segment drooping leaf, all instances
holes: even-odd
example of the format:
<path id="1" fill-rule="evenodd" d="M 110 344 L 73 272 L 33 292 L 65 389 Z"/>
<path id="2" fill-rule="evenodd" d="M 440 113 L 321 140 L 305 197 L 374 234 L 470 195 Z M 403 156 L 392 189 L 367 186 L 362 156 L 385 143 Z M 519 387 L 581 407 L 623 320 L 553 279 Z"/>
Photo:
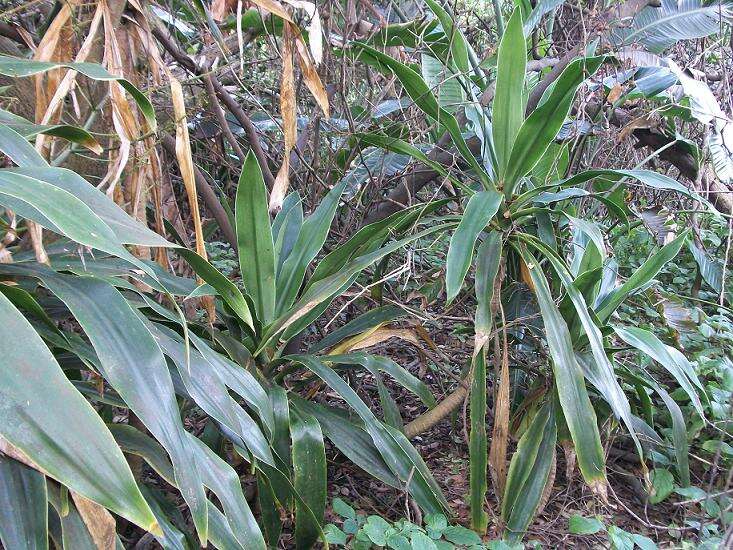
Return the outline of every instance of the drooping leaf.
<path id="1" fill-rule="evenodd" d="M 546 406 L 536 414 L 529 428 L 520 439 L 517 449 L 510 464 L 504 496 L 502 500 L 502 517 L 506 523 L 506 538 L 512 542 L 518 542 L 523 536 L 535 514 L 545 489 L 554 458 L 554 452 L 557 436 L 555 416 L 551 406 Z"/>
<path id="2" fill-rule="evenodd" d="M 564 417 L 575 445 L 579 466 L 585 480 L 594 491 L 604 496 L 606 490 L 605 457 L 601 443 L 595 412 L 588 396 L 581 369 L 576 360 L 569 331 L 552 297 L 547 280 L 536 259 L 525 249 L 519 249 L 528 268 L 544 323 L 547 341 L 550 351 L 558 396 Z"/>
<path id="3" fill-rule="evenodd" d="M 0 409 L 0 435 L 37 465 L 49 476 L 147 530 L 157 530 L 156 520 L 137 487 L 128 466 L 114 440 L 95 411 L 66 378 L 55 359 L 27 320 L 18 312 L 4 295 L 0 294 L 0 309 L 3 321 L 0 325 L 0 332 L 4 342 L 23 341 L 23 346 L 8 346 L 2 357 L 3 366 L 0 370 L 2 402 L 8 405 Z"/>

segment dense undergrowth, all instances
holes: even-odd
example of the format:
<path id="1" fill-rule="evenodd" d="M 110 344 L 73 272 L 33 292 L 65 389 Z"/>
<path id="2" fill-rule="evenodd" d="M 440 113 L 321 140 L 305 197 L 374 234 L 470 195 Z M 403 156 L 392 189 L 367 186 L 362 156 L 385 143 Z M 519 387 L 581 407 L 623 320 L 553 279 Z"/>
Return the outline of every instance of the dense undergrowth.
<path id="1" fill-rule="evenodd" d="M 478 6 L 429 0 L 381 3 L 276 1 L 42 1 L 0 8 L 0 159 L 0 338 L 0 539 L 4 548 L 198 548 L 244 549 L 333 547 L 425 550 L 584 547 L 715 548 L 733 545 L 733 314 L 730 287 L 733 167 L 728 43 L 733 10 L 728 2 L 499 2 Z"/>

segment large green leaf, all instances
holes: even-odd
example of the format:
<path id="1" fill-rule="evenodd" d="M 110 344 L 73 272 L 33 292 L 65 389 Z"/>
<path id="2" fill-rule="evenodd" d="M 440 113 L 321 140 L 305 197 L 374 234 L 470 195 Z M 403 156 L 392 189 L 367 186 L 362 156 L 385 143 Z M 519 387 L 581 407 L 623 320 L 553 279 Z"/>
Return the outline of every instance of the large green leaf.
<path id="1" fill-rule="evenodd" d="M 313 284 L 301 297 L 292 308 L 270 325 L 265 333 L 259 346 L 254 355 L 258 354 L 268 346 L 280 333 L 312 312 L 317 305 L 322 303 L 340 291 L 345 291 L 345 287 L 350 285 L 355 275 L 389 254 L 418 239 L 438 231 L 448 229 L 453 224 L 443 224 L 428 228 L 415 234 L 350 260 L 341 270 Z"/>
<path id="2" fill-rule="evenodd" d="M 501 181 L 507 171 L 508 164 L 517 134 L 524 120 L 525 102 L 523 92 L 527 59 L 526 47 L 522 25 L 521 9 L 515 8 L 500 42 L 497 61 L 498 65 L 495 96 L 492 105 L 492 131 L 494 146 L 498 164 L 498 174 Z"/>
<path id="3" fill-rule="evenodd" d="M 601 56 L 575 60 L 566 67 L 552 88 L 546 92 L 542 102 L 523 123 L 515 139 L 504 180 L 505 192 L 510 194 L 520 178 L 527 174 L 539 161 L 560 130 L 568 114 L 577 89 L 585 79 L 595 73 L 605 59 Z"/>
<path id="4" fill-rule="evenodd" d="M 636 433 L 629 403 L 616 377 L 614 367 L 605 350 L 602 333 L 592 318 L 587 304 L 576 283 L 566 266 L 559 256 L 546 245 L 535 239 L 527 239 L 528 243 L 539 251 L 550 263 L 565 288 L 574 308 L 581 327 L 590 344 L 592 352 L 592 360 L 583 355 L 575 354 L 576 359 L 590 381 L 599 390 L 618 418 L 622 419 L 628 430 L 636 446 L 639 456 L 643 458 L 643 453 L 641 445 Z"/>
<path id="5" fill-rule="evenodd" d="M 192 350 L 186 355 L 185 344 L 177 338 L 177 334 L 166 327 L 148 322 L 146 324 L 164 353 L 175 363 L 182 381 L 188 393 L 198 406 L 212 418 L 224 425 L 241 439 L 241 446 L 245 447 L 258 459 L 270 465 L 274 465 L 274 460 L 271 453 L 269 443 L 255 422 L 246 412 L 229 394 L 223 374 L 211 366 L 199 352 Z"/>
<path id="6" fill-rule="evenodd" d="M 349 460 L 372 476 L 390 486 L 397 488 L 401 487 L 400 481 L 385 462 L 368 433 L 345 415 L 346 411 L 324 406 L 303 399 L 291 394 L 290 399 L 298 409 L 306 412 L 316 417 L 324 434 L 340 452 L 344 454 Z"/>
<path id="7" fill-rule="evenodd" d="M 68 380 L 49 350 L 27 320 L 18 312 L 4 295 L 0 293 L 0 337 L 6 342 L 22 342 L 22 345 L 7 346 L 2 356 L 0 372 L 0 400 L 4 405 L 0 410 L 0 435 L 27 456 L 50 476 L 82 495 L 102 505 L 147 530 L 154 531 L 158 529 L 156 520 L 137 487 L 125 459 L 99 416 Z"/>
<path id="8" fill-rule="evenodd" d="M 28 176 L 67 191 L 85 203 L 115 234 L 121 243 L 153 247 L 169 247 L 174 246 L 163 237 L 152 231 L 138 221 L 132 218 L 105 194 L 97 189 L 83 178 L 71 170 L 34 165 L 17 168 L 5 169 L 4 172 Z"/>
<path id="9" fill-rule="evenodd" d="M 547 403 L 535 416 L 530 426 L 521 438 L 508 470 L 507 481 L 501 508 L 502 517 L 506 523 L 506 538 L 512 542 L 517 542 L 521 539 L 535 514 L 544 493 L 554 458 L 557 430 L 553 408 Z"/>
<path id="10" fill-rule="evenodd" d="M 326 470 L 326 459 L 322 432 L 319 423 L 313 416 L 301 414 L 295 414 L 291 416 L 290 429 L 292 440 L 292 457 L 295 489 L 300 493 L 311 512 L 304 509 L 300 502 L 296 502 L 296 515 L 295 540 L 297 549 L 310 549 L 318 539 L 321 531 L 318 524 L 313 525 L 313 519 L 322 522 L 324 517 L 327 495 Z"/>
<path id="11" fill-rule="evenodd" d="M 600 438 L 595 412 L 588 396 L 582 371 L 576 359 L 569 330 L 551 294 L 547 280 L 537 260 L 525 248 L 519 247 L 520 253 L 529 271 L 543 319 L 547 341 L 551 357 L 557 392 L 564 417 L 575 445 L 579 467 L 584 478 L 592 490 L 604 495 L 606 490 L 605 457 Z"/>
<path id="12" fill-rule="evenodd" d="M 289 359 L 298 362 L 318 376 L 342 398 L 356 413 L 364 423 L 364 428 L 368 432 L 387 465 L 404 485 L 406 490 L 413 496 L 420 507 L 427 512 L 440 512 L 448 507 L 440 489 L 422 460 L 404 435 L 380 422 L 371 409 L 361 400 L 353 389 L 347 384 L 329 367 L 313 356 L 293 356 Z"/>
<path id="13" fill-rule="evenodd" d="M 235 217 L 240 270 L 245 288 L 255 303 L 257 316 L 264 326 L 273 319 L 275 304 L 275 264 L 273 240 L 267 204 L 267 192 L 259 163 L 251 150 L 245 160 L 239 180 L 236 196 Z"/>
<path id="14" fill-rule="evenodd" d="M 4 548 L 23 550 L 46 550 L 48 546 L 48 508 L 45 475 L 11 458 L 0 455 L 0 540 Z"/>
<path id="15" fill-rule="evenodd" d="M 493 299 L 494 282 L 498 272 L 502 254 L 502 234 L 496 231 L 490 231 L 478 249 L 477 254 L 475 285 L 477 304 L 474 322 L 477 346 L 487 340 L 492 330 L 493 322 L 491 315 L 491 303 Z"/>
<path id="16" fill-rule="evenodd" d="M 473 362 L 473 375 L 470 394 L 470 422 L 469 445 L 469 471 L 471 526 L 475 531 L 482 534 L 486 532 L 488 521 L 488 515 L 484 509 L 487 490 L 488 444 L 486 427 L 487 397 L 486 386 L 487 382 L 486 359 L 486 351 L 483 347 L 474 353 Z"/>
<path id="17" fill-rule="evenodd" d="M 285 197 L 282 208 L 276 215 L 272 225 L 272 236 L 274 243 L 274 251 L 277 268 L 276 272 L 278 276 L 284 262 L 289 256 L 297 240 L 303 221 L 303 215 L 302 202 L 301 198 L 297 192 L 293 192 Z"/>
<path id="18" fill-rule="evenodd" d="M 487 395 L 486 346 L 493 326 L 492 309 L 491 305 L 494 298 L 495 279 L 499 271 L 502 257 L 502 234 L 496 231 L 491 231 L 478 248 L 475 287 L 477 303 L 475 318 L 475 345 L 473 363 L 473 375 L 470 396 L 470 432 L 469 436 L 470 502 L 473 529 L 482 533 L 486 531 L 488 516 L 484 509 L 487 486 L 488 445 L 486 427 Z"/>
<path id="19" fill-rule="evenodd" d="M 187 440 L 188 435 L 183 426 L 165 358 L 148 329 L 119 291 L 107 283 L 93 278 L 61 275 L 51 272 L 41 277 L 43 283 L 55 295 L 64 302 L 86 333 L 96 352 L 103 370 L 103 375 L 171 456 L 177 482 L 190 509 L 201 541 L 207 541 L 207 506 L 201 478 L 201 471 L 194 452 Z"/>
<path id="20" fill-rule="evenodd" d="M 482 191 L 471 196 L 457 229 L 451 239 L 446 260 L 446 283 L 447 303 L 451 302 L 457 295 L 461 287 L 472 260 L 474 245 L 479 235 L 493 218 L 498 210 L 503 198 L 500 193 L 492 191 Z"/>

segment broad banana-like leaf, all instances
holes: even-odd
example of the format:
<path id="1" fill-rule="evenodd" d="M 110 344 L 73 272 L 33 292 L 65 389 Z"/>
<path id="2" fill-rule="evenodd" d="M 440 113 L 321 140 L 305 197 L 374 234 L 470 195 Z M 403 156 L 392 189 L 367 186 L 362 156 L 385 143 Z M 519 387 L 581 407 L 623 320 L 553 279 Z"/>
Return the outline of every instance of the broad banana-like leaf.
<path id="1" fill-rule="evenodd" d="M 326 468 L 326 458 L 322 432 L 319 424 L 315 417 L 305 414 L 297 413 L 290 416 L 290 430 L 292 441 L 292 458 L 295 490 L 302 496 L 310 511 L 304 509 L 300 502 L 296 502 L 296 518 L 295 535 L 296 549 L 310 549 L 318 539 L 321 532 L 319 524 L 312 525 L 312 521 L 323 522 L 327 497 Z"/>
<path id="2" fill-rule="evenodd" d="M 449 304 L 458 294 L 462 286 L 472 260 L 475 243 L 479 235 L 486 227 L 496 214 L 501 204 L 503 198 L 500 193 L 492 191 L 481 191 L 471 196 L 458 226 L 450 241 L 446 262 L 446 300 Z"/>
<path id="3" fill-rule="evenodd" d="M 723 290 L 723 264 L 720 260 L 711 258 L 708 254 L 696 245 L 691 239 L 688 243 L 688 247 L 694 258 L 698 266 L 701 275 L 705 282 L 714 290 L 719 293 Z"/>
<path id="4" fill-rule="evenodd" d="M 156 520 L 136 485 L 126 461 L 103 422 L 94 410 L 67 379 L 52 354 L 23 315 L 18 312 L 4 295 L 0 293 L 0 337 L 7 342 L 17 341 L 24 344 L 7 346 L 2 356 L 0 374 L 0 400 L 5 406 L 0 409 L 0 434 L 9 443 L 51 477 L 87 498 L 100 504 L 148 531 L 158 530 Z"/>
<path id="5" fill-rule="evenodd" d="M 728 22 L 733 15 L 733 9 L 727 0 L 707 2 L 700 0 L 662 0 L 661 7 L 648 6 L 642 10 L 635 16 L 630 29 L 618 29 L 616 33 L 619 40 L 626 45 L 639 42 L 652 52 L 660 53 L 679 41 L 705 37 L 720 32 L 722 23 Z"/>
<path id="6" fill-rule="evenodd" d="M 605 457 L 601 443 L 595 412 L 589 398 L 581 369 L 576 360 L 568 327 L 552 297 L 547 280 L 537 260 L 524 248 L 520 246 L 519 251 L 528 268 L 542 316 L 551 357 L 556 387 L 562 411 L 576 448 L 579 467 L 584 478 L 593 491 L 605 497 L 606 492 Z"/>
<path id="7" fill-rule="evenodd" d="M 567 116 L 578 88 L 588 77 L 593 75 L 604 61 L 606 57 L 599 57 L 582 58 L 574 61 L 567 66 L 551 89 L 546 92 L 540 104 L 523 123 L 517 135 L 512 149 L 504 179 L 505 193 L 511 194 L 520 178 L 529 173 L 541 158 L 560 130 Z"/>
<path id="8" fill-rule="evenodd" d="M 40 472 L 9 457 L 0 455 L 0 540 L 5 548 L 23 550 L 48 550 L 48 508 L 45 476 Z"/>
<path id="9" fill-rule="evenodd" d="M 395 137 L 372 133 L 363 133 L 356 136 L 361 142 L 378 147 L 380 147 L 402 155 L 407 155 L 420 161 L 429 166 L 442 176 L 448 178 L 452 184 L 463 189 L 467 189 L 466 185 L 447 171 L 443 165 L 429 158 L 427 154 L 419 148 L 405 141 Z"/>
<path id="10" fill-rule="evenodd" d="M 235 205 L 235 220 L 240 270 L 245 288 L 254 301 L 258 320 L 265 326 L 273 319 L 275 304 L 275 261 L 273 240 L 267 203 L 267 191 L 259 164 L 253 152 L 251 150 L 244 162 L 237 189 Z"/>
<path id="11" fill-rule="evenodd" d="M 498 165 L 498 174 L 500 182 L 505 175 L 516 137 L 524 121 L 525 103 L 525 97 L 523 92 L 527 59 L 526 50 L 526 44 L 522 27 L 521 8 L 515 8 L 500 42 L 497 60 L 498 65 L 495 96 L 492 105 L 492 127 L 493 143 Z"/>
<path id="12" fill-rule="evenodd" d="M 364 149 L 356 156 L 351 168 L 346 172 L 340 182 L 345 185 L 344 195 L 346 199 L 351 199 L 357 195 L 365 183 L 372 181 L 378 182 L 383 178 L 388 178 L 405 170 L 410 160 L 406 155 L 389 152 L 373 147 L 369 147 Z"/>

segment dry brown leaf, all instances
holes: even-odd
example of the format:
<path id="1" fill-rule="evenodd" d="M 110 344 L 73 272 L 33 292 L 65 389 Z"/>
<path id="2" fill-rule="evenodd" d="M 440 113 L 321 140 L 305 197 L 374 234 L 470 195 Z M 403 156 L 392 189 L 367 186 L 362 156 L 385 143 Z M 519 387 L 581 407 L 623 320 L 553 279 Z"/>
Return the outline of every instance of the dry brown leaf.
<path id="1" fill-rule="evenodd" d="M 114 550 L 116 541 L 116 523 L 114 518 L 110 512 L 102 506 L 88 499 L 81 495 L 71 491 L 72 498 L 81 517 L 90 534 L 95 545 L 100 550 Z"/>
<path id="2" fill-rule="evenodd" d="M 169 79 L 176 126 L 176 154 L 187 195 L 191 216 L 193 220 L 197 254 L 206 260 L 207 258 L 199 208 L 192 156 L 189 138 L 184 96 L 180 82 L 176 79 L 167 67 L 164 68 Z M 215 319 L 214 303 L 211 296 L 203 296 L 201 301 L 207 311 L 211 324 Z"/>
<path id="3" fill-rule="evenodd" d="M 609 104 L 614 104 L 621 97 L 623 90 L 621 84 L 616 83 L 612 88 L 607 96 L 607 100 Z"/>
<path id="4" fill-rule="evenodd" d="M 290 154 L 296 142 L 297 136 L 297 110 L 293 58 L 293 45 L 295 30 L 290 22 L 285 22 L 283 30 L 283 41 L 282 52 L 283 62 L 280 92 L 280 107 L 283 124 L 284 144 L 283 163 L 278 173 L 270 196 L 269 209 L 272 213 L 280 210 L 289 185 L 289 166 Z"/>
<path id="5" fill-rule="evenodd" d="M 499 344 L 499 334 L 495 336 L 494 343 L 495 357 L 499 359 L 495 363 L 495 371 L 498 382 L 494 403 L 494 418 L 489 456 L 489 468 L 496 495 L 503 495 L 506 481 L 507 469 L 507 453 L 509 434 L 510 412 L 510 390 L 508 342 L 504 331 L 502 345 Z"/>
<path id="6" fill-rule="evenodd" d="M 213 0 L 211 6 L 211 15 L 213 20 L 217 22 L 221 22 L 225 19 L 227 15 L 237 4 L 237 0 Z"/>
<path id="7" fill-rule="evenodd" d="M 274 0 L 251 0 L 252 3 L 255 4 L 264 10 L 273 14 L 291 23 L 295 23 L 285 7 L 281 3 Z"/>
<path id="8" fill-rule="evenodd" d="M 56 88 L 51 98 L 48 102 L 45 113 L 41 116 L 39 123 L 44 125 L 51 123 L 61 109 L 63 101 L 73 88 L 78 73 L 74 70 L 68 70 Z M 99 27 L 102 20 L 103 10 L 103 3 L 99 2 L 89 27 L 87 34 L 83 43 L 74 59 L 75 62 L 84 62 L 88 57 L 94 44 Z M 41 154 L 44 150 L 46 139 L 53 140 L 44 134 L 40 134 L 36 137 L 35 144 L 36 148 Z M 84 145 L 97 154 L 101 154 L 104 150 L 100 144 L 96 143 Z"/>
<path id="9" fill-rule="evenodd" d="M 522 281 L 530 288 L 533 292 L 535 288 L 527 265 L 522 258 L 519 258 L 520 268 L 520 273 Z"/>
<path id="10" fill-rule="evenodd" d="M 300 34 L 296 34 L 295 39 L 295 44 L 298 55 L 298 59 L 305 83 L 308 88 L 326 117 L 330 117 L 330 112 L 328 95 L 324 86 L 309 55 L 308 50 Z"/>
<path id="11" fill-rule="evenodd" d="M 323 55 L 323 33 L 320 16 L 317 7 L 315 3 L 301 0 L 282 0 L 286 3 L 298 9 L 305 11 L 309 19 L 308 27 L 309 49 L 317 66 L 321 63 Z"/>
<path id="12" fill-rule="evenodd" d="M 344 341 L 329 351 L 329 355 L 335 355 L 368 348 L 384 342 L 392 338 L 397 338 L 411 343 L 421 349 L 421 344 L 419 339 L 415 332 L 411 329 L 383 327 L 382 325 L 368 330 Z"/>
<path id="13" fill-rule="evenodd" d="M 647 128 L 651 128 L 654 124 L 652 120 L 648 115 L 644 115 L 636 118 L 629 122 L 625 127 L 621 129 L 618 135 L 618 141 L 622 141 L 628 139 L 634 130 L 638 129 Z"/>

